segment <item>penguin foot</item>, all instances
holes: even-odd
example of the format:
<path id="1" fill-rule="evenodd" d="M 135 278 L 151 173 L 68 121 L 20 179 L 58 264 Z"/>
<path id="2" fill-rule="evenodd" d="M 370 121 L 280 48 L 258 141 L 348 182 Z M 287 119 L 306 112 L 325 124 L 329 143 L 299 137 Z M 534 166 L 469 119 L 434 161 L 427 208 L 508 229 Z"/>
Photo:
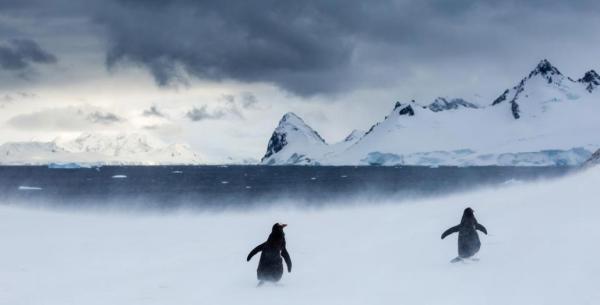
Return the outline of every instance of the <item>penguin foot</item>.
<path id="1" fill-rule="evenodd" d="M 257 285 L 257 287 L 260 287 L 264 285 L 264 281 L 259 281 Z"/>
<path id="2" fill-rule="evenodd" d="M 457 257 L 453 259 L 449 262 L 454 263 L 463 261 L 463 259 L 459 257 Z"/>
<path id="3" fill-rule="evenodd" d="M 457 257 L 453 259 L 449 262 L 454 263 L 461 262 L 466 264 L 467 263 L 470 261 L 474 262 L 478 262 L 479 260 L 479 258 L 471 257 L 467 258 Z"/>

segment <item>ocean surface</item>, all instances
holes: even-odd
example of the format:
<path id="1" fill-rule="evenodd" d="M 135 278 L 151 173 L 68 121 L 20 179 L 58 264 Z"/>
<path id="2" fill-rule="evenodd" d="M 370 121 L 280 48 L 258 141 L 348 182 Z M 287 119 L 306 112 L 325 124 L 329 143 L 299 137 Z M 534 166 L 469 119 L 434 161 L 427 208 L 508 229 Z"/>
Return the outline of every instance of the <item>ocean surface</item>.
<path id="1" fill-rule="evenodd" d="M 373 201 L 394 201 L 403 202 L 418 198 L 444 195 L 483 187 L 498 186 L 535 180 L 560 177 L 575 169 L 567 167 L 442 167 L 436 168 L 409 166 L 405 167 L 352 167 L 262 166 L 111 166 L 95 168 L 57 169 L 44 166 L 1 166 L 0 171 L 0 204 L 54 205 L 72 207 L 109 207 L 175 209 L 180 207 L 204 209 L 219 209 L 242 208 L 265 205 L 297 204 L 315 206 L 332 203 L 341 205 L 353 203 L 358 200 Z"/>

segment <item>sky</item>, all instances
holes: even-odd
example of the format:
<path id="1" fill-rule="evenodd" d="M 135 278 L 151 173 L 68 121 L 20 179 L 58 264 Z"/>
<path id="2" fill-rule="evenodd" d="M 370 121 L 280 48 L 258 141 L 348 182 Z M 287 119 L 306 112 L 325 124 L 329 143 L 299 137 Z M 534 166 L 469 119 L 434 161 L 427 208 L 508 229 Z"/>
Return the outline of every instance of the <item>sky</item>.
<path id="1" fill-rule="evenodd" d="M 589 69 L 600 70 L 600 34 L 600 1 L 514 0 L 503 1 L 439 0 L 404 1 L 312 0 L 301 1 L 275 0 L 236 1 L 192 0 L 0 0 L 0 142 L 38 140 L 74 137 L 83 132 L 124 133 L 145 133 L 169 143 L 187 143 L 210 162 L 218 162 L 228 157 L 259 159 L 265 152 L 268 140 L 282 115 L 290 111 L 296 113 L 331 143 L 340 141 L 354 129 L 367 129 L 390 112 L 395 102 L 413 100 L 427 105 L 437 97 L 459 97 L 486 106 L 507 88 L 514 85 L 546 57 L 565 74 L 577 80 Z"/>

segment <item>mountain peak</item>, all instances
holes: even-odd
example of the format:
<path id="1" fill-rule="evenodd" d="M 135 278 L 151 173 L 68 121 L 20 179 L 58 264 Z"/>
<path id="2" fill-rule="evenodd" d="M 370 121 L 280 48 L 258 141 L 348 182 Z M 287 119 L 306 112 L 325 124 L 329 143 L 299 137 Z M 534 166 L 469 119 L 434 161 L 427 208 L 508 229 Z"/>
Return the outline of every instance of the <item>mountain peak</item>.
<path id="1" fill-rule="evenodd" d="M 597 74 L 595 70 L 590 70 L 585 73 L 583 77 L 577 81 L 586 85 L 586 90 L 591 93 L 596 87 L 600 86 L 600 75 Z"/>
<path id="2" fill-rule="evenodd" d="M 493 101 L 492 105 L 498 105 L 507 100 L 514 119 L 519 119 L 521 116 L 521 106 L 524 100 L 533 99 L 529 96 L 535 96 L 536 93 L 540 94 L 550 88 L 556 92 L 560 92 L 561 95 L 565 94 L 570 95 L 565 98 L 571 98 L 575 95 L 569 93 L 569 83 L 575 82 L 570 78 L 565 76 L 554 66 L 546 59 L 542 59 L 532 71 L 515 86 L 506 90 L 497 98 Z M 544 111 L 539 102 L 537 106 L 531 106 L 539 108 L 537 111 Z M 546 84 L 540 84 L 541 81 Z M 530 114 L 533 113 L 530 109 Z M 531 108 L 529 106 L 525 108 Z"/>
<path id="3" fill-rule="evenodd" d="M 584 77 L 580 79 L 580 81 L 584 81 L 588 82 L 594 80 L 600 79 L 600 77 L 594 69 L 587 71 L 584 75 Z"/>
<path id="4" fill-rule="evenodd" d="M 297 115 L 293 112 L 286 112 L 282 117 L 280 121 L 280 125 L 283 122 L 290 122 L 299 121 L 303 123 L 305 122 Z"/>
<path id="5" fill-rule="evenodd" d="M 292 112 L 284 114 L 272 135 L 269 141 L 266 153 L 261 160 L 262 161 L 279 152 L 290 143 L 290 138 L 293 142 L 298 142 L 300 138 L 304 143 L 315 143 L 318 145 L 326 145 L 325 140 L 314 130 L 299 117 L 299 116 Z"/>
<path id="6" fill-rule="evenodd" d="M 283 115 L 282 119 L 280 120 L 279 125 L 277 129 L 285 130 L 286 128 L 298 131 L 301 130 L 308 134 L 315 136 L 316 139 L 322 142 L 326 141 L 315 131 L 307 124 L 305 122 L 301 117 L 292 112 L 288 112 Z"/>
<path id="7" fill-rule="evenodd" d="M 530 78 L 535 75 L 562 75 L 561 72 L 546 59 L 542 59 L 538 64 L 534 70 L 530 72 L 529 77 Z"/>

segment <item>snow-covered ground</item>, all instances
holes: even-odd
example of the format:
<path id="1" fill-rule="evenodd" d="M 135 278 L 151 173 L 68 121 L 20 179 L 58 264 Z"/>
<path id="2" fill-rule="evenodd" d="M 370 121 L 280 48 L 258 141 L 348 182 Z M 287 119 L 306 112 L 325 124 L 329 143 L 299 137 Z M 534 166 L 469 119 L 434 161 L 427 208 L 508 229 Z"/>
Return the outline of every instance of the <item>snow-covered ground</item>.
<path id="1" fill-rule="evenodd" d="M 448 197 L 399 204 L 358 202 L 347 207 L 312 209 L 295 208 L 225 212 L 214 214 L 182 211 L 170 214 L 28 209 L 7 205 L 0 206 L 0 304 L 78 304 L 212 304 L 311 304 L 600 304 L 600 204 L 600 168 L 596 168 L 557 180 L 525 184 L 516 182 L 497 189 L 485 189 Z M 256 288 L 255 272 L 257 257 L 248 264 L 245 260 L 247 253 L 266 238 L 273 223 L 278 221 L 288 223 L 286 230 L 289 250 L 293 261 L 293 273 L 286 273 L 279 284 Z M 458 223 L 463 209 L 468 206 L 473 207 L 478 220 L 488 228 L 489 236 L 481 235 L 482 245 L 478 262 L 450 264 L 450 260 L 456 256 L 456 234 L 440 241 L 440 235 L 445 229 Z"/>

